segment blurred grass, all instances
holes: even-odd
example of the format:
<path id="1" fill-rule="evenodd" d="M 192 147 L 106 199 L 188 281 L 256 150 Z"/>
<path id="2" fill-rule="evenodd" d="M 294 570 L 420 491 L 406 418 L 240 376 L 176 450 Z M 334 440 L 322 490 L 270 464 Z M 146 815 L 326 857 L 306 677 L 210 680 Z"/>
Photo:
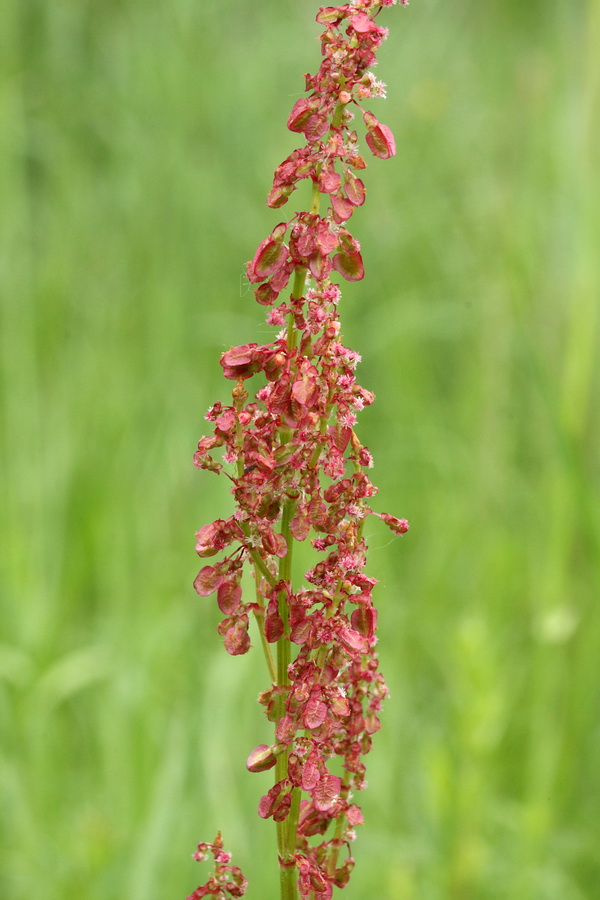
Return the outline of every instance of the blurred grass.
<path id="1" fill-rule="evenodd" d="M 284 123 L 306 72 L 319 65 L 313 4 L 129 0 L 9 0 L 0 7 L 0 255 L 2 404 L 0 710 L 0 895 L 20 900 L 42 889 L 45 900 L 184 897 L 204 876 L 189 854 L 219 828 L 251 880 L 250 897 L 275 896 L 274 829 L 254 812 L 269 775 L 247 776 L 243 762 L 250 747 L 268 738 L 266 724 L 254 702 L 267 677 L 259 654 L 230 660 L 215 633 L 218 613 L 192 593 L 194 529 L 230 508 L 225 486 L 189 464 L 208 404 L 227 395 L 217 362 L 222 348 L 269 335 L 243 281 L 243 264 L 277 218 L 263 205 L 273 168 L 295 144 Z M 347 894 L 356 900 L 581 900 L 599 895 L 600 713 L 600 524 L 598 312 L 600 6 L 595 2 L 566 3 L 414 0 L 409 10 L 388 11 L 391 33 L 379 64 L 390 98 L 378 112 L 396 133 L 399 151 L 393 162 L 373 161 L 367 173 L 368 203 L 353 220 L 365 254 L 367 280 L 344 289 L 345 340 L 363 354 L 361 381 L 379 396 L 359 427 L 375 456 L 381 508 L 409 518 L 414 529 L 401 543 L 372 525 L 370 571 L 380 578 L 381 662 L 392 689 L 364 798 L 366 824 L 354 849 L 358 864 Z"/>

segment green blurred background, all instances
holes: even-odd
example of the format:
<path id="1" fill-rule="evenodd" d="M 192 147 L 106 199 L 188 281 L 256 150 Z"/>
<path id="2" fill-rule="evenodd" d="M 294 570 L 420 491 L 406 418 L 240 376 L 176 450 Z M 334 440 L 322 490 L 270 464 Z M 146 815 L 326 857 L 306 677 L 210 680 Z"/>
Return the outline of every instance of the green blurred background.
<path id="1" fill-rule="evenodd" d="M 0 894 L 4 899 L 181 900 L 204 878 L 205 868 L 189 859 L 199 839 L 211 840 L 218 827 L 251 881 L 250 898 L 276 898 L 274 828 L 255 814 L 272 773 L 250 776 L 243 765 L 248 751 L 270 733 L 254 698 L 268 681 L 260 652 L 232 660 L 216 635 L 217 605 L 194 594 L 194 529 L 231 509 L 226 483 L 190 463 L 208 405 L 229 395 L 217 359 L 230 344 L 269 340 L 270 331 L 243 278 L 244 263 L 280 216 L 263 205 L 274 168 L 296 144 L 284 124 L 306 73 L 319 66 L 315 2 L 283 0 L 6 0 L 0 5 L 1 417 Z M 371 765 L 348 900 L 593 900 L 600 897 L 600 522 L 598 314 L 600 3 L 564 0 L 417 0 L 384 14 L 391 31 L 378 66 L 390 98 L 372 107 L 395 132 L 399 154 L 391 161 L 373 160 L 366 174 L 368 201 L 351 222 L 364 250 L 367 279 L 344 289 L 345 340 L 364 355 L 359 380 L 379 397 L 358 428 L 375 457 L 380 509 L 410 518 L 412 531 L 402 540 L 372 524 L 369 572 L 380 578 L 380 657 L 392 691 Z"/>

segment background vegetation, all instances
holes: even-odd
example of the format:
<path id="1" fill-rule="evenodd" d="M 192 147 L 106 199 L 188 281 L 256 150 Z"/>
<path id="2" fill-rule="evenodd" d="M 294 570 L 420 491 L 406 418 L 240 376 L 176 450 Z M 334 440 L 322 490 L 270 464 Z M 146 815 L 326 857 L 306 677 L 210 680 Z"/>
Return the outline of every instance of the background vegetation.
<path id="1" fill-rule="evenodd" d="M 274 829 L 256 817 L 257 801 L 270 776 L 245 773 L 246 753 L 268 733 L 254 697 L 267 681 L 260 653 L 231 660 L 215 632 L 217 606 L 193 594 L 195 529 L 231 508 L 225 483 L 190 465 L 207 406 L 228 394 L 217 359 L 230 344 L 267 340 L 269 331 L 243 280 L 243 264 L 279 217 L 263 205 L 274 167 L 295 144 L 284 123 L 306 72 L 318 67 L 316 2 L 232 0 L 9 0 L 0 5 L 1 460 L 0 811 L 0 894 L 10 900 L 44 895 L 44 900 L 182 900 L 204 877 L 190 857 L 197 842 L 220 829 L 251 881 L 250 898 L 275 897 Z M 598 335 L 600 195 L 596 161 L 600 80 L 600 5 L 592 0 L 415 1 L 385 14 L 391 33 L 379 65 L 390 99 L 376 110 L 397 135 L 398 157 L 367 169 L 368 203 L 352 220 L 366 257 L 367 280 L 344 289 L 346 343 L 362 352 L 361 382 L 379 396 L 359 430 L 375 456 L 380 509 L 409 517 L 413 530 L 402 540 L 372 525 L 370 571 L 380 578 L 381 657 L 392 691 L 370 770 L 349 900 L 592 900 L 600 895 L 600 686 L 600 516 Z"/>

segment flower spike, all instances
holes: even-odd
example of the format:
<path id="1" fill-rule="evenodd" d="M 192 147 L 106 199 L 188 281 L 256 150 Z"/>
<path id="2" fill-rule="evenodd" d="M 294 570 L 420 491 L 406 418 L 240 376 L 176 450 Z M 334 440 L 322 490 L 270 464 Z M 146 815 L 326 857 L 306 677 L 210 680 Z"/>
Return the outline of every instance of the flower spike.
<path id="1" fill-rule="evenodd" d="M 355 369 L 360 357 L 342 343 L 339 310 L 341 291 L 336 279 L 359 281 L 365 276 L 360 244 L 347 225 L 366 197 L 365 184 L 358 174 L 366 167 L 353 117 L 363 124 L 366 147 L 376 157 L 387 160 L 397 152 L 393 134 L 362 104 L 385 95 L 385 86 L 372 75 L 377 51 L 388 31 L 377 22 L 381 10 L 397 0 L 356 0 L 319 9 L 322 60 L 318 73 L 306 76 L 306 94 L 293 105 L 286 126 L 305 141 L 277 167 L 266 204 L 275 210 L 284 207 L 302 180 L 311 181 L 312 204 L 274 227 L 246 267 L 258 304 L 269 308 L 267 322 L 283 330 L 268 344 L 245 343 L 225 351 L 220 359 L 224 377 L 233 382 L 232 405 L 215 404 L 206 414 L 214 433 L 199 440 L 194 465 L 230 477 L 235 510 L 231 517 L 203 525 L 196 534 L 198 556 L 212 561 L 201 569 L 193 585 L 201 598 L 215 593 L 223 619 L 217 628 L 231 656 L 250 650 L 249 620 L 255 617 L 272 684 L 258 697 L 270 723 L 268 740 L 251 751 L 245 764 L 250 773 L 274 769 L 274 783 L 258 804 L 259 817 L 277 822 L 281 900 L 330 899 L 334 888 L 345 888 L 354 864 L 352 855 L 339 859 L 364 819 L 352 795 L 366 787 L 364 757 L 369 753 L 387 690 L 376 655 L 377 615 L 372 596 L 377 580 L 365 573 L 367 547 L 363 532 L 377 490 L 368 477 L 373 458 L 354 431 L 358 415 L 375 397 L 356 382 Z M 247 883 L 238 868 L 230 866 L 219 835 L 213 844 L 201 844 L 195 858 L 215 857 L 215 874 L 187 900 L 211 895 L 225 900 L 243 895 Z M 301 584 L 291 581 L 294 543 L 309 541 L 314 559 Z M 376 512 L 396 536 L 408 531 L 407 520 Z M 256 588 L 249 597 L 242 593 L 241 578 L 245 566 L 252 570 Z M 249 387 L 259 375 L 258 389 Z"/>

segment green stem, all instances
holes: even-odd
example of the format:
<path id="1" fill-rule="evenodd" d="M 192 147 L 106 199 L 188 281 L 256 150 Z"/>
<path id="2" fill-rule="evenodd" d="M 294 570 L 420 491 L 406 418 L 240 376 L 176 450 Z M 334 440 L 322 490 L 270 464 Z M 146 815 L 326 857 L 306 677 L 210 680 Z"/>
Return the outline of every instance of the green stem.
<path id="1" fill-rule="evenodd" d="M 286 556 L 279 560 L 279 579 L 289 584 L 291 581 L 291 576 L 293 549 L 293 538 L 291 534 L 291 522 L 296 504 L 295 500 L 287 499 L 284 504 L 281 523 L 281 534 L 285 538 L 287 546 L 287 551 Z M 288 607 L 286 591 L 281 591 L 280 596 L 279 611 L 284 624 L 284 638 L 289 638 Z"/>
<path id="2" fill-rule="evenodd" d="M 317 183 L 313 182 L 312 188 L 311 207 L 310 212 L 315 214 L 319 214 L 320 202 L 321 194 Z"/>
<path id="3" fill-rule="evenodd" d="M 278 676 L 278 684 L 282 686 L 290 684 L 287 670 L 290 663 L 291 648 L 289 638 L 289 614 L 287 592 L 283 589 L 279 595 L 279 614 L 283 622 L 283 637 L 277 642 Z M 284 504 L 281 523 L 281 533 L 287 542 L 287 554 L 279 561 L 279 579 L 287 584 L 291 583 L 291 573 L 293 549 L 293 540 L 290 528 L 295 502 L 288 499 Z"/>
<path id="4" fill-rule="evenodd" d="M 289 815 L 285 822 L 277 822 L 277 836 L 280 861 L 280 878 L 281 900 L 298 900 L 297 881 L 297 870 L 293 860 L 296 844 L 301 798 L 301 790 L 295 786 L 292 791 L 292 801 Z M 282 637 L 277 643 L 277 687 L 285 687 L 289 685 L 288 669 L 291 659 L 291 643 L 289 639 L 289 614 L 287 593 L 284 589 L 279 596 L 279 612 L 284 628 Z M 287 555 L 279 561 L 279 579 L 291 587 L 293 546 L 293 539 L 290 528 L 296 501 L 288 498 L 284 503 L 281 522 L 281 532 L 287 543 Z M 308 272 L 306 266 L 296 266 L 291 299 L 299 300 L 304 296 Z M 278 783 L 287 777 L 289 750 L 285 750 L 276 760 L 276 779 Z M 289 318 L 286 338 L 289 350 L 296 349 L 298 337 L 293 314 Z M 313 181 L 310 211 L 315 214 L 319 213 L 320 195 L 317 183 Z M 287 429 L 282 429 L 280 433 L 281 444 L 285 444 L 291 439 L 291 432 Z M 285 714 L 285 692 L 280 695 L 279 718 Z"/>
<path id="5" fill-rule="evenodd" d="M 249 550 L 249 554 L 257 568 L 270 585 L 273 586 L 277 583 L 275 576 L 271 573 L 262 559 L 256 550 Z M 246 522 L 245 524 L 244 522 L 243 529 L 247 537 L 249 537 L 249 529 Z"/>
<path id="6" fill-rule="evenodd" d="M 288 865 L 280 867 L 280 876 L 281 900 L 297 900 L 298 896 L 297 887 L 297 871 L 295 865 L 286 866 Z"/>
<path id="7" fill-rule="evenodd" d="M 256 603 L 260 610 L 255 610 L 255 618 L 259 631 L 264 655 L 269 673 L 272 683 L 276 683 L 277 676 L 275 663 L 270 645 L 267 640 L 264 628 L 264 620 L 265 612 L 264 599 L 260 590 L 258 574 L 255 569 L 256 595 Z"/>
<path id="8" fill-rule="evenodd" d="M 292 856 L 296 848 L 296 836 L 300 810 L 301 795 L 302 791 L 299 787 L 294 787 L 292 791 L 292 799 L 290 811 L 288 819 L 288 835 L 287 852 L 289 856 Z"/>
<path id="9" fill-rule="evenodd" d="M 292 804 L 289 816 L 284 822 L 277 822 L 277 835 L 280 869 L 280 880 L 281 900 L 297 900 L 297 869 L 293 862 L 300 805 L 300 789 L 294 788 L 292 792 Z M 289 685 L 288 669 L 291 659 L 291 643 L 289 639 L 289 612 L 287 590 L 281 590 L 279 597 L 279 613 L 283 623 L 283 635 L 277 643 L 277 687 L 284 688 Z M 279 580 L 291 586 L 293 549 L 293 539 L 290 527 L 296 501 L 287 498 L 283 506 L 281 522 L 281 534 L 285 539 L 288 553 L 279 562 Z M 299 265 L 295 271 L 292 298 L 299 299 L 303 297 L 307 278 L 307 268 Z M 287 779 L 289 751 L 287 750 L 277 757 L 276 768 L 276 782 Z M 297 334 L 293 315 L 290 315 L 287 332 L 287 343 L 290 350 L 295 349 L 297 345 Z M 279 719 L 285 715 L 285 693 L 281 692 L 279 702 Z M 290 440 L 291 434 L 288 429 L 281 429 L 280 440 L 283 445 Z"/>
<path id="10" fill-rule="evenodd" d="M 339 847 L 335 843 L 340 841 L 343 831 L 345 823 L 345 815 L 341 815 L 337 821 L 334 836 L 334 844 L 328 864 L 328 872 L 330 876 L 333 876 L 337 867 L 337 863 L 339 854 Z M 348 798 L 349 790 L 350 773 L 345 772 L 343 778 L 343 782 L 341 790 L 341 796 L 344 800 Z"/>
<path id="11" fill-rule="evenodd" d="M 320 433 L 323 437 L 327 431 L 333 405 L 328 403 L 325 414 L 320 419 Z M 312 469 L 316 466 L 324 446 L 321 444 L 317 444 L 313 451 L 309 465 Z"/>
<path id="12" fill-rule="evenodd" d="M 293 299 L 300 299 L 303 297 L 306 283 L 307 273 L 306 267 L 302 266 L 297 266 L 294 273 L 294 282 L 291 295 Z M 295 327 L 294 316 L 291 314 L 289 318 L 286 338 L 289 350 L 296 349 L 297 343 L 297 332 Z"/>

